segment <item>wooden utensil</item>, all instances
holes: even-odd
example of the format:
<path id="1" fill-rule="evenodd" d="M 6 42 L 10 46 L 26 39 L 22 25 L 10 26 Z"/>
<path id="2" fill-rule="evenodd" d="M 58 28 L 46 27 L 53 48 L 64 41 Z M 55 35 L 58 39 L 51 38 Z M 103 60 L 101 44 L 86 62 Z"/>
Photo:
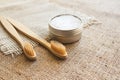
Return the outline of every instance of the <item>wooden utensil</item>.
<path id="1" fill-rule="evenodd" d="M 68 56 L 67 55 L 66 49 L 64 45 L 57 41 L 51 41 L 50 43 L 48 42 L 44 39 L 39 36 L 33 32 L 25 26 L 17 21 L 12 19 L 13 18 L 6 17 L 7 20 L 18 30 L 25 34 L 25 35 L 38 42 L 49 50 L 55 55 L 60 58 L 64 59 Z"/>
<path id="2" fill-rule="evenodd" d="M 4 17 L 0 17 L 0 20 L 3 26 L 9 34 L 11 34 L 12 37 L 19 43 L 25 54 L 28 59 L 32 60 L 36 60 L 36 54 L 34 50 L 32 45 L 28 42 L 24 42 L 20 37 L 16 30 Z"/>

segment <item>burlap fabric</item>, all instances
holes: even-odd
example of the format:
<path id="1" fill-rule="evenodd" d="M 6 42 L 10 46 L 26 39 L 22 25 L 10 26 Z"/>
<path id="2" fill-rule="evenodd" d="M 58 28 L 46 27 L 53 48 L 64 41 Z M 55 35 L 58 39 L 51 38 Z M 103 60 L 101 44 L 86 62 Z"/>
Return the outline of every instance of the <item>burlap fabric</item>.
<path id="1" fill-rule="evenodd" d="M 88 1 L 72 0 L 74 1 L 67 0 L 63 1 L 59 0 L 53 0 L 47 1 L 49 0 L 40 1 L 28 0 L 20 2 L 18 1 L 13 0 L 12 4 L 10 5 L 11 2 L 8 0 L 9 4 L 0 6 L 0 15 L 2 15 L 9 16 L 21 22 L 30 28 L 39 35 L 46 39 L 47 37 L 48 39 L 48 21 L 54 16 L 58 14 L 65 13 L 69 13 L 74 14 L 82 18 L 87 22 L 86 26 L 89 26 L 96 22 L 96 20 L 92 17 L 86 16 L 89 15 L 93 15 L 99 19 L 102 23 L 102 25 L 94 25 L 90 27 L 84 28 L 81 40 L 72 44 L 67 44 L 65 45 L 67 49 L 68 53 L 68 59 L 64 60 L 61 60 L 52 55 L 51 54 L 51 53 L 41 46 L 34 42 L 33 42 L 27 38 L 23 37 L 22 38 L 31 42 L 34 46 L 38 45 L 35 49 L 37 53 L 37 61 L 33 62 L 27 60 L 24 56 L 24 55 L 17 56 L 16 55 L 14 59 L 9 56 L 4 56 L 1 51 L 0 57 L 0 79 L 3 80 L 119 80 L 120 78 L 120 54 L 119 56 L 120 51 L 119 47 L 120 39 L 120 30 L 119 19 L 120 21 L 118 9 L 115 8 L 111 14 L 111 9 L 107 8 L 107 6 L 104 10 L 102 7 L 106 6 L 104 2 L 108 4 L 106 1 L 102 2 L 103 1 L 93 2 Z M 0 25 L 0 34 L 3 40 L 0 40 L 1 41 L 2 51 L 7 53 L 6 50 L 10 50 L 11 48 L 11 47 L 7 49 L 3 47 L 3 45 L 12 43 L 11 45 L 18 45 L 12 40 L 9 35 L 5 37 L 1 35 L 4 31 Z M 13 50 L 16 48 L 19 49 L 18 52 L 13 51 L 13 52 L 20 55 L 19 50 L 20 50 L 19 45 L 18 47 L 14 46 L 12 49 Z M 97 5 L 101 3 L 101 4 L 104 3 L 100 9 Z M 82 12 L 87 14 L 87 15 L 85 15 L 79 12 Z M 2 35 L 7 35 L 7 32 Z M 112 3 L 108 5 L 110 6 L 111 4 L 115 5 Z M 118 6 L 117 4 L 116 7 Z"/>

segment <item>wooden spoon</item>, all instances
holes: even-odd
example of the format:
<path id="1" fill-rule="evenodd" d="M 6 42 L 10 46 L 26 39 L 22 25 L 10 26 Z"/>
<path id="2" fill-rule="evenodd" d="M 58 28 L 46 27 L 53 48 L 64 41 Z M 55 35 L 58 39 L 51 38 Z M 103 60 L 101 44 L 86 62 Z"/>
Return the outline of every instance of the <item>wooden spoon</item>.
<path id="1" fill-rule="evenodd" d="M 65 46 L 61 43 L 57 41 L 51 41 L 50 43 L 48 42 L 44 39 L 39 36 L 33 32 L 25 26 L 17 21 L 16 21 L 11 18 L 7 17 L 6 19 L 18 30 L 25 34 L 25 35 L 38 42 L 49 50 L 55 55 L 60 58 L 65 59 L 67 56 L 67 54 Z"/>
<path id="2" fill-rule="evenodd" d="M 21 39 L 19 35 L 15 29 L 4 17 L 0 17 L 0 20 L 3 26 L 9 34 L 11 34 L 12 37 L 19 43 L 23 50 L 27 58 L 31 60 L 36 60 L 36 54 L 34 50 L 32 45 L 30 43 L 26 42 L 25 42 Z"/>

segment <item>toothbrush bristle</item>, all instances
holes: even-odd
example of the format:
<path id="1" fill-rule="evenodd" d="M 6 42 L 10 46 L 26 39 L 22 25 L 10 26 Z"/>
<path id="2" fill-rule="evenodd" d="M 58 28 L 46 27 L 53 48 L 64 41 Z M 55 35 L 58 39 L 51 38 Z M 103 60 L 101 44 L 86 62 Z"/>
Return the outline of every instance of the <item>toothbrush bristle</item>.
<path id="1" fill-rule="evenodd" d="M 25 42 L 24 46 L 24 50 L 28 55 L 33 56 L 34 56 L 35 51 L 34 51 L 33 47 L 30 43 L 26 42 Z"/>
<path id="2" fill-rule="evenodd" d="M 55 51 L 60 54 L 64 54 L 63 55 L 66 53 L 66 49 L 64 45 L 61 43 L 57 41 L 51 41 L 50 44 L 51 44 L 51 48 Z"/>

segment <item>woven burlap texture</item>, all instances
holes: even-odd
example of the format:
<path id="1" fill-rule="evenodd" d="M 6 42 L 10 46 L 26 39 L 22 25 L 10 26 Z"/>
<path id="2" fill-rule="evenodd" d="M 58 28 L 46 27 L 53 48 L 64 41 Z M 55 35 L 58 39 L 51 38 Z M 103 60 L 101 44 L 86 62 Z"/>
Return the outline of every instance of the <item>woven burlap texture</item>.
<path id="1" fill-rule="evenodd" d="M 18 55 L 23 53 L 22 49 L 21 49 L 19 44 L 17 44 L 17 42 L 13 39 L 12 38 L 5 30 L 2 26 L 1 24 L 0 29 L 0 34 L 1 32 L 0 37 L 0 51 L 6 55 L 10 54 L 11 55 L 14 57 L 14 55 Z M 71 14 L 76 15 L 81 19 L 83 27 L 86 28 L 84 27 L 88 27 L 94 24 L 96 24 L 99 22 L 92 16 L 93 17 L 89 16 L 88 16 L 82 13 L 76 12 L 69 10 L 63 9 L 61 9 L 59 10 L 63 12 L 57 12 L 55 15 L 55 12 L 53 16 L 56 16 L 58 14 Z M 33 27 L 33 25 L 28 24 L 30 25 L 29 28 L 34 31 L 34 32 L 42 37 L 42 38 L 50 40 L 48 39 L 52 39 L 52 36 L 49 35 L 48 26 L 45 27 L 43 31 L 43 28 L 39 26 L 39 23 L 38 25 Z M 20 33 L 21 38 L 25 41 L 26 41 L 30 42 L 33 46 L 37 46 L 38 43 L 35 42 L 31 40 L 24 35 Z M 28 18 L 28 21 L 31 22 L 33 21 L 29 21 L 29 19 Z M 51 16 L 50 18 L 52 18 Z"/>
<path id="2" fill-rule="evenodd" d="M 11 56 L 4 56 L 1 51 L 0 58 L 0 80 L 120 80 L 120 13 L 119 8 L 120 2 L 117 0 L 27 0 L 28 2 L 22 3 L 26 0 L 0 0 L 1 5 L 1 1 L 5 1 L 8 5 L 0 6 L 0 15 L 12 17 L 13 19 L 17 20 L 25 25 L 35 32 L 40 36 L 44 38 L 48 38 L 48 23 L 51 18 L 59 14 L 68 13 L 74 14 L 75 15 L 79 17 L 85 13 L 88 19 L 87 20 L 91 17 L 93 22 L 93 18 L 89 15 L 91 15 L 95 16 L 98 20 L 100 20 L 102 24 L 100 25 L 92 25 L 91 27 L 89 23 L 88 23 L 90 27 L 88 27 L 83 30 L 81 40 L 71 44 L 65 44 L 68 53 L 68 57 L 66 60 L 62 60 L 54 56 L 46 49 L 40 45 L 34 48 L 37 54 L 37 61 L 32 62 L 27 59 L 26 58 L 24 54 L 19 55 L 21 56 L 16 56 L 15 58 L 11 58 Z M 4 30 L 0 25 L 0 35 Z M 23 1 L 23 2 L 15 5 L 16 2 L 20 2 Z M 2 44 L 4 43 L 6 42 L 2 42 Z M 12 38 L 11 41 L 13 41 Z M 15 44 L 17 44 L 16 41 Z M 37 44 L 36 42 L 35 45 Z"/>

